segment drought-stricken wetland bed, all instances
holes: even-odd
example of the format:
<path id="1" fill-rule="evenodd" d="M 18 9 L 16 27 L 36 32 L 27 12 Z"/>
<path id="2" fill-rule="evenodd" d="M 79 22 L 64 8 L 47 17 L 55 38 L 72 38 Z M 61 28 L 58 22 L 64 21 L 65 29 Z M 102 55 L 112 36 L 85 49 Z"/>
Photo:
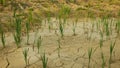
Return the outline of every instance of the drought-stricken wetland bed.
<path id="1" fill-rule="evenodd" d="M 43 20 L 41 28 L 34 31 L 30 31 L 29 34 L 29 40 L 27 45 L 27 34 L 23 36 L 21 36 L 21 43 L 18 45 L 21 46 L 17 48 L 16 43 L 14 40 L 14 35 L 11 33 L 6 34 L 5 37 L 6 45 L 5 43 L 5 48 L 2 48 L 2 46 L 0 46 L 0 67 L 3 68 L 22 68 L 26 67 L 31 68 L 43 68 L 42 57 L 43 55 L 44 57 L 44 58 L 48 59 L 47 64 L 47 68 L 99 68 L 103 67 L 104 68 L 108 68 L 109 66 L 112 68 L 119 68 L 120 66 L 120 57 L 119 53 L 120 53 L 119 47 L 120 49 L 119 43 L 120 45 L 120 38 L 118 33 L 116 29 L 118 29 L 119 30 L 117 25 L 115 24 L 119 22 L 119 21 L 115 19 L 98 19 L 94 20 L 86 19 L 78 20 L 74 28 L 73 22 L 75 22 L 75 21 L 71 19 L 67 20 L 65 24 L 64 23 L 64 28 L 62 28 L 63 32 L 63 37 L 62 35 L 60 26 L 59 21 L 54 18 L 53 17 L 50 21 L 51 24 L 52 22 L 52 25 L 50 25 L 51 29 L 45 20 L 44 22 Z M 23 53 L 24 52 L 26 52 L 27 56 L 26 60 L 25 62 L 25 57 Z M 108 33 L 107 34 L 107 29 L 110 32 Z M 108 26 L 105 26 L 105 24 L 108 24 Z M 0 44 L 1 45 L 3 45 L 1 41 Z M 113 50 L 112 48 L 113 46 Z M 111 55 L 111 59 L 110 57 Z"/>
<path id="2" fill-rule="evenodd" d="M 120 15 L 120 1 L 118 0 L 0 0 L 0 68 L 120 68 L 120 19 L 119 21 Z"/>

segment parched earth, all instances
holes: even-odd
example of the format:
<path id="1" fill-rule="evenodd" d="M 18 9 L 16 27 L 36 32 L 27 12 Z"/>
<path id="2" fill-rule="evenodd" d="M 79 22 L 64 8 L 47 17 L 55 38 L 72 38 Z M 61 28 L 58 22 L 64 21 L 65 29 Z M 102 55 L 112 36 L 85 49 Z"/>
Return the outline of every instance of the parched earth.
<path id="1" fill-rule="evenodd" d="M 99 42 L 100 38 L 99 31 L 98 31 L 95 29 L 94 29 L 92 34 L 90 30 L 92 29 L 91 23 L 97 21 L 90 21 L 90 22 L 83 20 L 78 22 L 76 28 L 76 34 L 74 37 L 72 29 L 73 28 L 72 21 L 68 21 L 65 26 L 64 31 L 64 36 L 62 39 L 60 36 L 58 25 L 58 21 L 57 21 L 53 19 L 53 26 L 50 32 L 49 33 L 48 26 L 44 21 L 43 23 L 43 27 L 40 29 L 38 29 L 38 34 L 37 31 L 32 31 L 30 32 L 30 36 L 29 45 L 26 45 L 26 36 L 23 36 L 22 39 L 21 48 L 16 48 L 16 45 L 14 41 L 13 35 L 10 33 L 6 34 L 6 48 L 3 49 L 2 47 L 2 43 L 0 41 L 0 68 L 42 68 L 42 64 L 41 57 L 44 52 L 45 52 L 45 54 L 48 59 L 48 61 L 47 68 L 88 68 L 88 49 L 92 48 L 93 49 L 91 61 L 90 66 L 92 68 L 100 68 L 102 67 L 101 50 L 99 46 Z M 120 45 L 119 47 L 120 42 L 120 38 L 115 36 L 117 35 L 116 34 L 113 30 L 113 35 L 110 36 L 110 39 L 106 39 L 105 35 L 104 37 L 104 41 L 102 49 L 105 59 L 106 63 L 105 68 L 108 68 L 109 64 L 109 53 L 110 53 L 109 49 L 110 43 L 116 40 L 115 48 L 114 48 L 111 65 L 111 68 L 119 68 L 120 66 Z M 37 38 L 40 36 L 42 37 L 42 44 L 40 48 L 40 53 L 38 53 L 38 49 L 34 43 L 35 36 L 37 40 Z M 24 49 L 29 49 L 28 54 L 28 58 L 29 64 L 26 66 L 24 59 L 23 53 Z M 58 55 L 58 39 L 60 39 L 60 47 L 61 45 L 60 52 L 60 58 Z M 33 49 L 33 45 L 35 45 L 35 48 L 33 52 Z M 85 26 L 85 27 L 82 26 L 86 25 Z M 91 38 L 88 38 L 89 37 Z"/>

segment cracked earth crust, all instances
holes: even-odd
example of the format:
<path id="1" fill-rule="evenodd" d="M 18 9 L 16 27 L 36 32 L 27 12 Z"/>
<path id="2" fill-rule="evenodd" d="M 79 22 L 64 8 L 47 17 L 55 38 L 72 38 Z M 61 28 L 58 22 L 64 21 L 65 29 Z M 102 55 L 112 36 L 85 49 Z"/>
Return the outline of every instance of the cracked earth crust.
<path id="1" fill-rule="evenodd" d="M 50 33 L 49 31 L 46 24 L 44 24 L 43 30 L 41 29 L 39 29 L 39 31 L 37 35 L 37 37 L 42 36 L 43 42 L 42 41 L 42 45 L 40 48 L 40 53 L 38 54 L 36 45 L 34 50 L 33 52 L 34 38 L 35 32 L 30 32 L 30 39 L 29 44 L 31 45 L 26 45 L 26 36 L 23 36 L 22 39 L 21 48 L 19 48 L 17 49 L 12 35 L 8 36 L 6 39 L 7 43 L 7 47 L 3 49 L 0 45 L 0 68 L 42 68 L 41 55 L 44 51 L 45 51 L 47 58 L 48 56 L 48 61 L 47 68 L 87 68 L 88 66 L 88 49 L 92 47 L 94 51 L 92 55 L 90 66 L 92 68 L 101 68 L 102 61 L 101 58 L 101 52 L 99 46 L 99 37 L 98 33 L 95 32 L 97 31 L 94 31 L 91 37 L 91 40 L 87 40 L 86 38 L 87 36 L 82 26 L 83 26 L 83 22 L 79 22 L 77 25 L 76 32 L 76 36 L 73 36 L 72 27 L 71 23 L 68 23 L 65 28 L 64 38 L 60 40 L 60 47 L 61 45 L 60 52 L 60 58 L 58 55 L 58 42 L 57 42 L 59 35 L 59 31 L 56 25 L 58 24 L 53 24 L 54 27 L 53 28 Z M 112 68 L 119 68 L 120 66 L 120 48 L 119 43 L 120 45 L 120 39 L 118 38 L 116 38 L 116 45 L 114 51 L 113 61 L 111 64 Z M 110 40 L 106 40 L 104 41 L 103 52 L 105 57 L 106 63 L 105 68 L 108 68 L 109 52 L 109 46 L 111 41 Z M 24 49 L 29 48 L 28 55 L 29 64 L 26 66 L 25 64 L 24 57 L 22 53 Z M 91 29 L 90 28 L 90 23 L 86 23 L 87 28 Z M 114 36 L 112 37 L 113 41 L 115 39 Z M 1 46 L 3 44 L 1 43 L 0 43 Z"/>

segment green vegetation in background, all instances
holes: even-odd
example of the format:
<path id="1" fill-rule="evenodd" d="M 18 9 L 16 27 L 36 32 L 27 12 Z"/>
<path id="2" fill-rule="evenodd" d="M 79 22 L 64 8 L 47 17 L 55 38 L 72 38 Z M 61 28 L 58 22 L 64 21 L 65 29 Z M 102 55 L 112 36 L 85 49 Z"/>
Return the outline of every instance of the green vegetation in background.
<path id="1" fill-rule="evenodd" d="M 0 0 L 0 4 L 5 5 L 6 5 L 6 0 Z"/>
<path id="2" fill-rule="evenodd" d="M 67 24 L 66 23 L 66 21 L 69 16 L 71 9 L 71 8 L 65 5 L 62 5 L 58 15 L 59 19 L 63 19 L 63 25 Z"/>

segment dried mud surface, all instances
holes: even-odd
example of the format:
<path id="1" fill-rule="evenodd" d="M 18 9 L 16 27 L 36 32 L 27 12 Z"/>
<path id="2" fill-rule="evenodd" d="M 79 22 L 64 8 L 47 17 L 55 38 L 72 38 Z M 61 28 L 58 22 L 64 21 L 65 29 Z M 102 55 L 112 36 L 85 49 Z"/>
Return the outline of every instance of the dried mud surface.
<path id="1" fill-rule="evenodd" d="M 41 58 L 40 58 L 42 53 L 45 52 L 47 57 L 48 57 L 48 63 L 47 67 L 50 68 L 87 68 L 88 66 L 88 49 L 92 47 L 93 48 L 93 52 L 92 56 L 91 65 L 90 63 L 91 68 L 101 68 L 102 61 L 101 56 L 101 51 L 99 47 L 99 41 L 100 37 L 98 32 L 94 31 L 91 36 L 91 40 L 87 40 L 86 38 L 87 36 L 87 32 L 84 31 L 87 29 L 89 29 L 91 28 L 91 23 L 86 23 L 83 21 L 79 21 L 79 23 L 77 23 L 76 34 L 77 35 L 73 36 L 72 27 L 73 27 L 71 23 L 70 22 L 72 21 L 69 21 L 65 27 L 64 38 L 60 40 L 61 44 L 60 55 L 60 57 L 58 57 L 58 52 L 57 47 L 58 49 L 58 43 L 57 41 L 60 35 L 59 30 L 57 26 L 59 25 L 55 23 L 58 22 L 54 20 L 53 23 L 53 27 L 51 31 L 52 32 L 49 32 L 48 27 L 49 26 L 44 23 L 42 28 L 38 30 L 38 35 L 37 33 L 36 37 L 42 36 L 43 42 L 42 40 L 42 45 L 40 49 L 40 53 L 38 55 L 37 50 L 37 46 L 33 52 L 33 48 L 32 48 L 34 44 L 35 35 L 35 31 L 32 32 L 31 30 L 30 35 L 30 45 L 26 45 L 26 36 L 23 36 L 22 39 L 21 48 L 19 48 L 17 49 L 12 35 L 10 34 L 6 34 L 7 39 L 6 37 L 7 47 L 3 49 L 2 48 L 2 43 L 0 43 L 0 68 L 26 68 L 24 67 L 33 68 L 42 68 L 42 63 Z M 120 66 L 120 39 L 115 37 L 113 33 L 112 40 L 114 40 L 116 39 L 116 45 L 114 51 L 113 57 L 113 61 L 111 64 L 112 67 L 110 68 L 119 68 Z M 111 41 L 111 40 L 104 40 L 103 51 L 105 57 L 106 63 L 106 64 L 105 68 L 108 68 L 109 54 L 109 48 Z M 29 56 L 28 57 L 29 61 L 29 65 L 26 67 L 23 54 L 22 53 L 25 48 L 29 48 L 29 53 L 28 51 Z M 87 24 L 85 25 L 86 29 L 84 29 L 83 28 L 83 23 Z"/>

